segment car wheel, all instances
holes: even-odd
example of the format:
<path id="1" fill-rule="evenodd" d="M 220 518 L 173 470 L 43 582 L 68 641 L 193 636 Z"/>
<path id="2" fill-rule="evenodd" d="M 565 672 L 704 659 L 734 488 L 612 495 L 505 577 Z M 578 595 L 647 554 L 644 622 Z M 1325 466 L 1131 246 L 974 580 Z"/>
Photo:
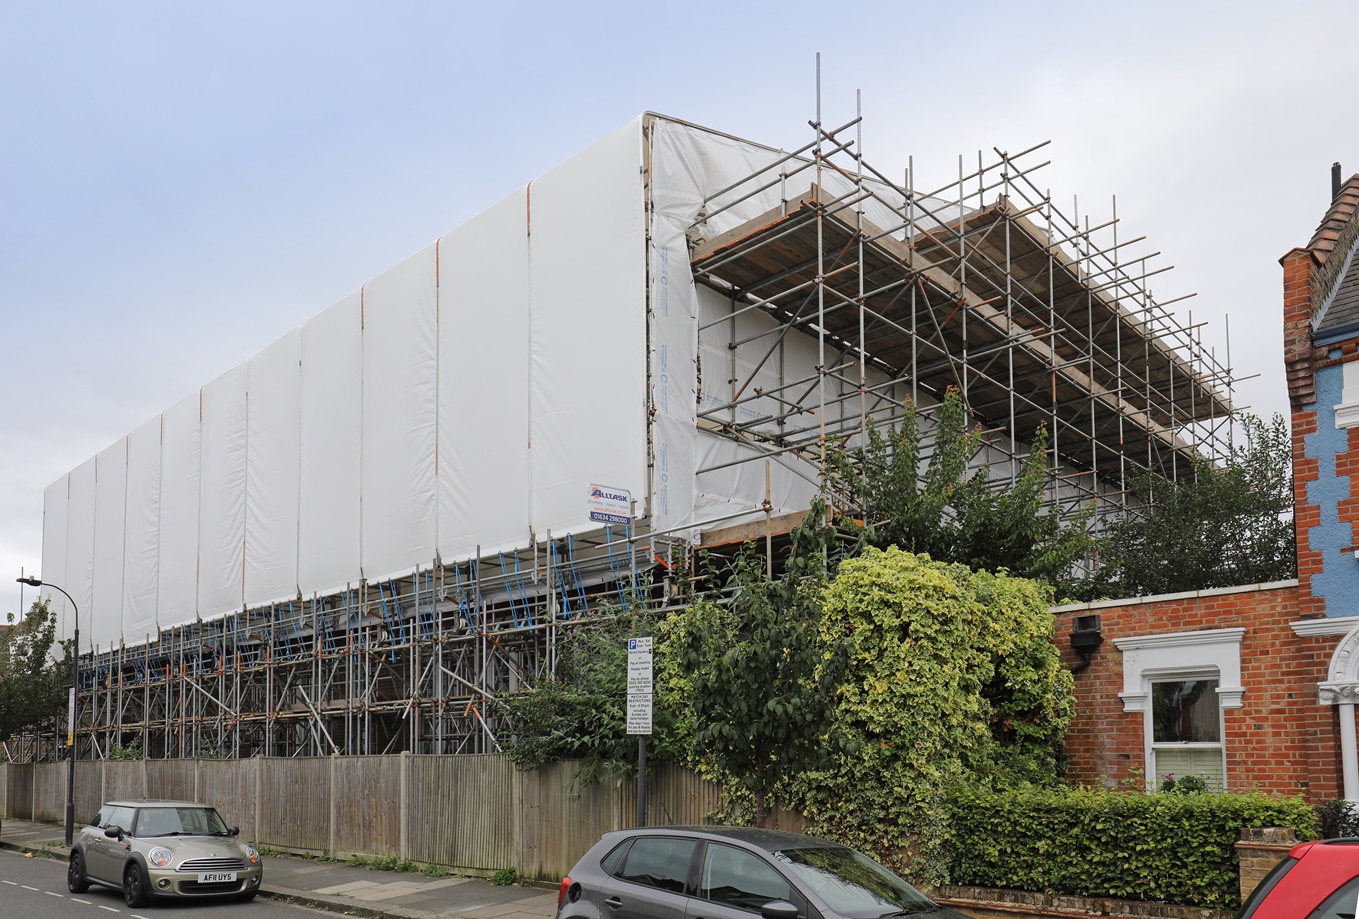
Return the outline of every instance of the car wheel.
<path id="1" fill-rule="evenodd" d="M 80 894 L 88 891 L 90 884 L 85 874 L 82 855 L 78 852 L 73 852 L 69 861 L 67 882 L 69 892 Z"/>
<path id="2" fill-rule="evenodd" d="M 148 902 L 148 880 L 144 871 L 137 862 L 130 862 L 126 867 L 123 878 L 123 889 L 126 905 L 131 908 L 137 908 L 144 907 Z"/>
<path id="3" fill-rule="evenodd" d="M 257 891 L 251 891 L 238 895 L 238 901 L 247 902 L 253 900 L 257 896 Z"/>

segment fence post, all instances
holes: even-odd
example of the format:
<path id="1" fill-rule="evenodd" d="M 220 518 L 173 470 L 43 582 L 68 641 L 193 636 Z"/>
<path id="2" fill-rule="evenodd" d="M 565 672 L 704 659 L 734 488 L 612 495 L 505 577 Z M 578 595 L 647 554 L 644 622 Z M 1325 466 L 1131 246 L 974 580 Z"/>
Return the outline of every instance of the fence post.
<path id="1" fill-rule="evenodd" d="M 400 818 L 399 858 L 403 861 L 409 859 L 409 784 L 411 760 L 411 752 L 407 750 L 401 752 L 399 760 L 399 792 L 400 802 L 399 806 Z"/>
<path id="2" fill-rule="evenodd" d="M 512 854 L 512 864 L 527 876 L 529 871 L 526 859 L 525 833 L 523 816 L 527 800 L 528 784 L 530 780 L 539 781 L 542 767 L 531 772 L 512 769 L 510 787 L 511 793 L 510 808 L 513 839 Z"/>
<path id="3" fill-rule="evenodd" d="M 332 753 L 329 758 L 329 820 L 328 857 L 337 859 L 336 846 L 337 796 L 336 790 L 337 753 Z"/>
<path id="4" fill-rule="evenodd" d="M 254 790 L 255 812 L 254 818 L 255 826 L 255 835 L 257 842 L 265 841 L 263 838 L 261 818 L 262 786 L 261 777 L 262 757 L 257 755 L 251 758 L 254 765 Z"/>

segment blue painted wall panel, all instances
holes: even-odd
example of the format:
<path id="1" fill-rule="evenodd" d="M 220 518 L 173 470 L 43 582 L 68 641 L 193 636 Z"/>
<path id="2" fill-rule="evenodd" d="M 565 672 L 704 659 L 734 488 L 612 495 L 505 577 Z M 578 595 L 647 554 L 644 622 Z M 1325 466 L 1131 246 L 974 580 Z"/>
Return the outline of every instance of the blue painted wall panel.
<path id="1" fill-rule="evenodd" d="M 1338 517 L 1339 505 L 1351 495 L 1350 477 L 1336 475 L 1336 458 L 1348 450 L 1348 430 L 1335 428 L 1335 406 L 1341 403 L 1342 387 L 1342 370 L 1339 365 L 1318 369 L 1315 378 L 1317 397 L 1317 432 L 1304 438 L 1307 457 L 1318 459 L 1318 479 L 1307 484 L 1306 492 L 1308 503 L 1318 508 L 1321 522 L 1307 530 L 1311 549 L 1321 553 L 1323 570 L 1311 579 L 1311 595 L 1323 599 L 1327 617 L 1359 614 L 1359 562 L 1344 551 L 1355 543 L 1352 523 L 1342 523 Z"/>

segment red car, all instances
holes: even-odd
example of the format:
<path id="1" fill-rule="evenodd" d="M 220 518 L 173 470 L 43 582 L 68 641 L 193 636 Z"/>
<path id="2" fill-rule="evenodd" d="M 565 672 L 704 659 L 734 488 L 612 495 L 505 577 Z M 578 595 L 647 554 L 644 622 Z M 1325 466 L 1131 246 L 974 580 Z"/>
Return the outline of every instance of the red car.
<path id="1" fill-rule="evenodd" d="M 1359 838 L 1343 838 L 1302 843 L 1292 848 L 1287 856 L 1260 883 L 1237 915 L 1237 919 L 1353 919 L 1359 911 Z"/>

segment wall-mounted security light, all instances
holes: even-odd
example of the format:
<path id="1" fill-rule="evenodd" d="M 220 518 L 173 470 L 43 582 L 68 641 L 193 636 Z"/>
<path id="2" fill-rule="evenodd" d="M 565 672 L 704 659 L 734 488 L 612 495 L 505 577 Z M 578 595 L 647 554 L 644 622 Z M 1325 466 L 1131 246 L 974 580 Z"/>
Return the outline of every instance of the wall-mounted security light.
<path id="1" fill-rule="evenodd" d="M 1076 617 L 1073 622 L 1070 637 L 1071 648 L 1079 655 L 1081 662 L 1071 668 L 1071 673 L 1077 673 L 1089 667 L 1094 652 L 1103 642 L 1101 617 L 1097 614 Z"/>

